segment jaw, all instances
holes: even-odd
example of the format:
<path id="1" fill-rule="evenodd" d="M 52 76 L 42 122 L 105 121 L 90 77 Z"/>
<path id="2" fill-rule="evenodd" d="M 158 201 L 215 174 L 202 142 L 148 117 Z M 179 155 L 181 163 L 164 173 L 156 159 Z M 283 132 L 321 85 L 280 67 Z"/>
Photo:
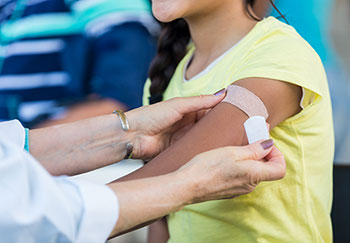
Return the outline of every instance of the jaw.
<path id="1" fill-rule="evenodd" d="M 175 6 L 178 4 L 175 4 L 168 0 L 155 0 L 153 1 L 152 2 L 152 11 L 156 19 L 157 19 L 162 22 L 170 22 L 180 17 L 178 13 L 180 9 Z"/>

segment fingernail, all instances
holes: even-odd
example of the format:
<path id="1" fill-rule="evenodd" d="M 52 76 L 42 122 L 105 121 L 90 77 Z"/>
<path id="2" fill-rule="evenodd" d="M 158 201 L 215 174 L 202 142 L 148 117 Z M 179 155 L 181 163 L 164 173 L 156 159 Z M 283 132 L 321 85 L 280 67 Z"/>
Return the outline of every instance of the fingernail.
<path id="1" fill-rule="evenodd" d="M 274 145 L 274 141 L 271 139 L 270 139 L 263 141 L 261 144 L 262 148 L 265 150 L 269 149 L 270 148 Z"/>
<path id="2" fill-rule="evenodd" d="M 220 90 L 215 93 L 214 92 L 214 96 L 220 96 L 225 93 L 226 89 L 224 88 Z"/>

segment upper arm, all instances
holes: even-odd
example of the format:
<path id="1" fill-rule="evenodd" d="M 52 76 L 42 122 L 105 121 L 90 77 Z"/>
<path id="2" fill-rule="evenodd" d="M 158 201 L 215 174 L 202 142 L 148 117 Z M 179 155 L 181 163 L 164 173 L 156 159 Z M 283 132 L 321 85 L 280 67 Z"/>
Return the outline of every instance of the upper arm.
<path id="1" fill-rule="evenodd" d="M 262 78 L 247 78 L 235 82 L 234 84 L 241 86 L 249 90 L 259 97 L 263 102 L 267 109 L 269 114 L 267 121 L 270 125 L 270 128 L 272 128 L 288 118 L 296 114 L 301 110 L 300 105 L 300 101 L 302 97 L 302 88 L 299 86 L 290 83 L 277 80 L 268 79 Z"/>
<path id="2" fill-rule="evenodd" d="M 236 107 L 228 103 L 221 103 L 214 108 L 203 118 L 191 128 L 191 130 L 175 143 L 139 170 L 123 178 L 122 180 L 134 179 L 159 175 L 168 173 L 174 171 L 186 163 L 198 154 L 206 151 L 225 146 L 238 146 L 247 144 L 247 140 L 243 124 L 248 118 L 246 114 Z M 264 103 L 269 113 L 268 121 L 273 127 L 299 111 L 299 102 L 301 95 L 300 87 L 279 81 L 257 78 L 251 78 L 238 81 L 235 84 L 245 87 L 257 95 Z"/>

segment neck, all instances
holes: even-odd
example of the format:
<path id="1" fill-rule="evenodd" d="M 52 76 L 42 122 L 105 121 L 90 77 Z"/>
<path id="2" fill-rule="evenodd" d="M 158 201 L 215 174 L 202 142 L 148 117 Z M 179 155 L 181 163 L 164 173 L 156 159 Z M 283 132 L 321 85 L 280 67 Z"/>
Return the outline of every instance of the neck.
<path id="1" fill-rule="evenodd" d="M 235 1 L 230 1 L 226 4 L 221 4 L 216 9 L 211 11 L 206 14 L 201 14 L 201 16 L 195 16 L 186 18 L 190 29 L 191 35 L 195 48 L 195 55 L 192 63 L 196 62 L 200 62 L 203 64 L 197 66 L 204 66 L 204 67 L 214 60 L 240 40 L 253 28 L 256 23 L 256 21 L 250 18 L 245 11 L 243 3 L 239 4 Z"/>

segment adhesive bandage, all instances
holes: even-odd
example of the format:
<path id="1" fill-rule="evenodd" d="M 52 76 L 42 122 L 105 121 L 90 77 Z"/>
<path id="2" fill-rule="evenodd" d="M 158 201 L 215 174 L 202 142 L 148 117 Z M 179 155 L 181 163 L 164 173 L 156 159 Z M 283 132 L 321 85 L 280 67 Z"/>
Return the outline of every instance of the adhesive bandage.
<path id="1" fill-rule="evenodd" d="M 254 94 L 254 93 L 243 87 L 241 87 L 237 85 L 231 85 L 227 88 L 227 92 L 226 96 L 222 102 L 226 102 L 231 104 L 235 106 L 241 110 L 249 116 L 247 117 L 259 116 L 263 116 L 266 120 L 268 117 L 268 112 L 264 104 L 259 97 Z"/>
<path id="2" fill-rule="evenodd" d="M 258 97 L 253 93 L 245 88 L 235 85 L 230 85 L 227 89 L 227 94 L 225 98 L 222 102 L 226 102 L 231 104 L 235 106 L 247 114 L 249 118 L 245 121 L 244 125 L 249 144 L 262 140 L 269 138 L 269 132 L 267 127 L 266 120 L 268 117 L 268 112 L 264 104 L 259 97 Z"/>

